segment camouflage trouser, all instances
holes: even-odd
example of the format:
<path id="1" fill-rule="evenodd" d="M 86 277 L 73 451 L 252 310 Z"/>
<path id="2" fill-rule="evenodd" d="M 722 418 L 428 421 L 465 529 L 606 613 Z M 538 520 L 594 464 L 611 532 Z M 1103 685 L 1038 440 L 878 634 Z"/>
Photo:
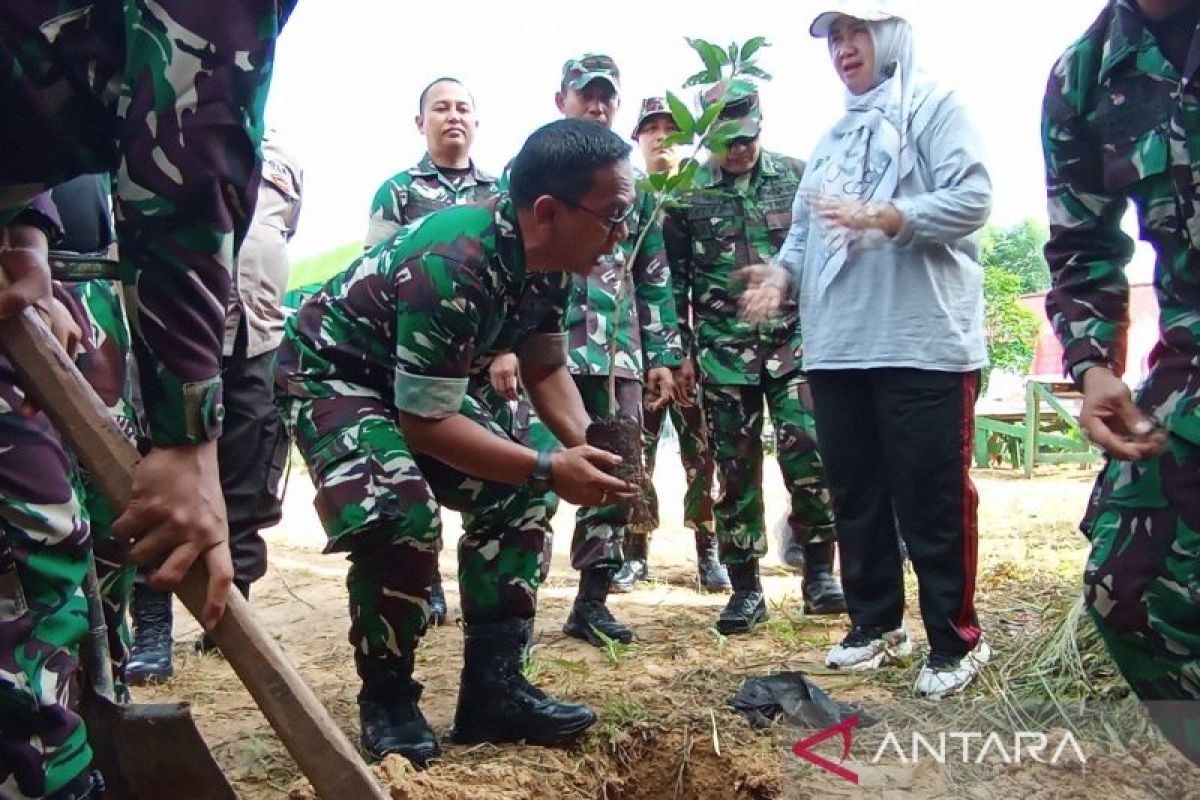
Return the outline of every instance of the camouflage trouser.
<path id="1" fill-rule="evenodd" d="M 775 430 L 777 459 L 792 501 L 789 522 L 794 531 L 803 531 L 802 544 L 834 541 L 836 535 L 831 505 L 814 436 L 815 422 L 801 400 L 802 373 L 794 372 L 780 379 L 763 376 L 759 385 L 717 385 L 705 382 L 701 388 L 701 398 L 721 488 L 714 510 L 721 562 L 731 565 L 762 557 L 767 553 L 762 486 L 763 445 L 762 440 L 764 400 Z"/>
<path id="2" fill-rule="evenodd" d="M 89 280 L 63 284 L 71 302 L 72 311 L 81 323 L 83 350 L 74 360 L 85 379 L 97 392 L 126 437 L 136 444 L 142 437 L 145 427 L 136 396 L 136 376 L 120 285 L 117 281 Z M 109 644 L 118 697 L 125 693 L 123 681 L 130 639 L 126 616 L 137 569 L 124 558 L 122 550 L 112 545 L 111 527 L 116 515 L 112 506 L 86 470 L 79 468 L 79 479 L 83 489 L 82 498 L 96 544 L 96 562 L 109 637 Z"/>
<path id="3" fill-rule="evenodd" d="M 54 793 L 82 774 L 90 765 L 91 753 L 82 719 L 71 710 L 79 646 L 88 629 L 86 602 L 82 590 L 90 541 L 87 519 L 72 481 L 72 464 L 45 415 L 24 418 L 15 412 L 22 399 L 8 361 L 0 356 L 0 514 L 0 798 L 40 798 Z"/>
<path id="4" fill-rule="evenodd" d="M 681 461 L 685 471 L 687 487 L 684 499 L 684 525 L 692 530 L 706 534 L 714 533 L 712 491 L 714 468 L 713 456 L 709 449 L 703 413 L 697 401 L 693 406 L 682 408 L 672 404 L 658 410 L 644 412 L 644 425 L 646 441 L 645 462 L 647 474 L 653 474 L 662 426 L 668 411 L 679 441 Z M 652 516 L 652 522 L 642 533 L 650 533 L 659 526 L 659 509 L 657 493 L 652 482 L 647 484 L 646 497 Z"/>
<path id="5" fill-rule="evenodd" d="M 326 399 L 286 399 L 284 411 L 317 490 L 315 506 L 329 539 L 326 552 L 346 552 L 351 563 L 347 578 L 351 617 L 350 644 L 366 659 L 387 660 L 411 655 L 430 620 L 429 592 L 442 532 L 438 511 L 440 504 L 463 513 L 463 534 L 458 545 L 462 617 L 468 624 L 534 616 L 550 529 L 545 495 L 523 487 L 478 480 L 424 455 L 413 455 L 397 423 L 394 408 L 375 398 L 342 397 Z M 508 436 L 478 400 L 468 394 L 460 412 L 498 436 Z"/>
<path id="6" fill-rule="evenodd" d="M 581 570 L 599 568 L 620 569 L 624 559 L 622 548 L 629 513 L 627 504 L 596 507 L 580 507 L 577 512 L 571 547 L 571 562 L 574 569 Z M 574 379 L 590 418 L 594 421 L 606 420 L 609 415 L 608 377 L 599 376 L 583 376 L 575 375 Z M 631 417 L 641 423 L 643 391 L 642 385 L 638 380 L 618 378 L 616 384 L 618 415 Z"/>
<path id="7" fill-rule="evenodd" d="M 469 390 L 489 412 L 498 425 L 517 441 L 532 449 L 549 451 L 560 448 L 561 444 L 550 430 L 540 419 L 524 392 L 520 394 L 518 402 L 509 401 L 496 392 L 489 382 L 485 379 L 471 382 Z M 546 497 L 548 517 L 552 519 L 557 511 L 561 499 L 552 491 Z"/>
<path id="8" fill-rule="evenodd" d="M 1150 712 L 1170 741 L 1196 763 L 1200 763 L 1200 445 L 1171 434 L 1164 455 L 1136 463 L 1109 460 L 1100 476 L 1083 528 L 1093 543 L 1084 578 L 1088 609 L 1118 667 L 1140 699 L 1148 702 Z"/>

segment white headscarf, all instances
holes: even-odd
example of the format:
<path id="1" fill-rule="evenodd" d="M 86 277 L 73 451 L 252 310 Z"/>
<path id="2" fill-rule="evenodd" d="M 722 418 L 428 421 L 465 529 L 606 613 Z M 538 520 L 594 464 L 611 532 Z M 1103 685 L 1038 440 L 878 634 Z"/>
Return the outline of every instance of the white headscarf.
<path id="1" fill-rule="evenodd" d="M 801 193 L 814 192 L 829 196 L 843 196 L 867 202 L 884 202 L 894 198 L 899 182 L 914 170 L 918 164 L 917 138 L 925 130 L 941 100 L 948 94 L 915 68 L 911 25 L 902 18 L 865 23 L 873 40 L 875 55 L 873 88 L 860 95 L 846 94 L 846 113 L 820 142 L 801 183 Z M 818 292 L 823 293 L 842 270 L 853 238 L 844 231 L 828 232 L 816 229 L 820 222 L 810 215 L 804 269 L 819 269 Z"/>

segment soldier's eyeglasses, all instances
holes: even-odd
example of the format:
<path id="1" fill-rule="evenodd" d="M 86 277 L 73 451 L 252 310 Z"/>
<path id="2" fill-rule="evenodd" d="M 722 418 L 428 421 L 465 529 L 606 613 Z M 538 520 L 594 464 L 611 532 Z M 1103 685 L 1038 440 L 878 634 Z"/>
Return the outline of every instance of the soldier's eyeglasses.
<path id="1" fill-rule="evenodd" d="M 581 204 L 559 197 L 558 199 L 566 205 L 572 208 L 585 211 L 608 225 L 607 236 L 611 237 L 619 225 L 627 222 L 635 210 L 635 206 L 631 205 L 618 215 L 614 216 L 609 216 Z"/>

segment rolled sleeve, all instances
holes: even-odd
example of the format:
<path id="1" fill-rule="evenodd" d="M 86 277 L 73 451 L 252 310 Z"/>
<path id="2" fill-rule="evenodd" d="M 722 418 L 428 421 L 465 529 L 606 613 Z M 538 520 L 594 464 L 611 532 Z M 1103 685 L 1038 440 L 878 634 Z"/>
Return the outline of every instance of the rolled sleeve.
<path id="1" fill-rule="evenodd" d="M 397 366 L 394 377 L 394 404 L 399 411 L 423 418 L 436 419 L 443 419 L 460 412 L 467 390 L 468 378 L 456 378 L 434 377 L 410 373 Z"/>
<path id="2" fill-rule="evenodd" d="M 567 337 L 566 333 L 538 333 L 529 336 L 519 345 L 515 351 L 520 361 L 525 364 L 546 367 L 556 367 L 566 365 L 568 360 Z"/>

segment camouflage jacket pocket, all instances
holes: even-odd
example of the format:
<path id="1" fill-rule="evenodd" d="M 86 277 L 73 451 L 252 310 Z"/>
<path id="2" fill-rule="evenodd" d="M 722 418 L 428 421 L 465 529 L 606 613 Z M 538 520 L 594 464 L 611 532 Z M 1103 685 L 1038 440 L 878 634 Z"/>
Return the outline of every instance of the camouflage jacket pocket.
<path id="1" fill-rule="evenodd" d="M 1133 137 L 1109 142 L 1104 145 L 1102 152 L 1102 176 L 1105 193 L 1112 195 L 1128 194 L 1137 198 L 1139 194 L 1139 184 L 1150 178 L 1167 175 L 1169 168 L 1169 142 L 1164 132 L 1158 129 L 1149 129 Z"/>

